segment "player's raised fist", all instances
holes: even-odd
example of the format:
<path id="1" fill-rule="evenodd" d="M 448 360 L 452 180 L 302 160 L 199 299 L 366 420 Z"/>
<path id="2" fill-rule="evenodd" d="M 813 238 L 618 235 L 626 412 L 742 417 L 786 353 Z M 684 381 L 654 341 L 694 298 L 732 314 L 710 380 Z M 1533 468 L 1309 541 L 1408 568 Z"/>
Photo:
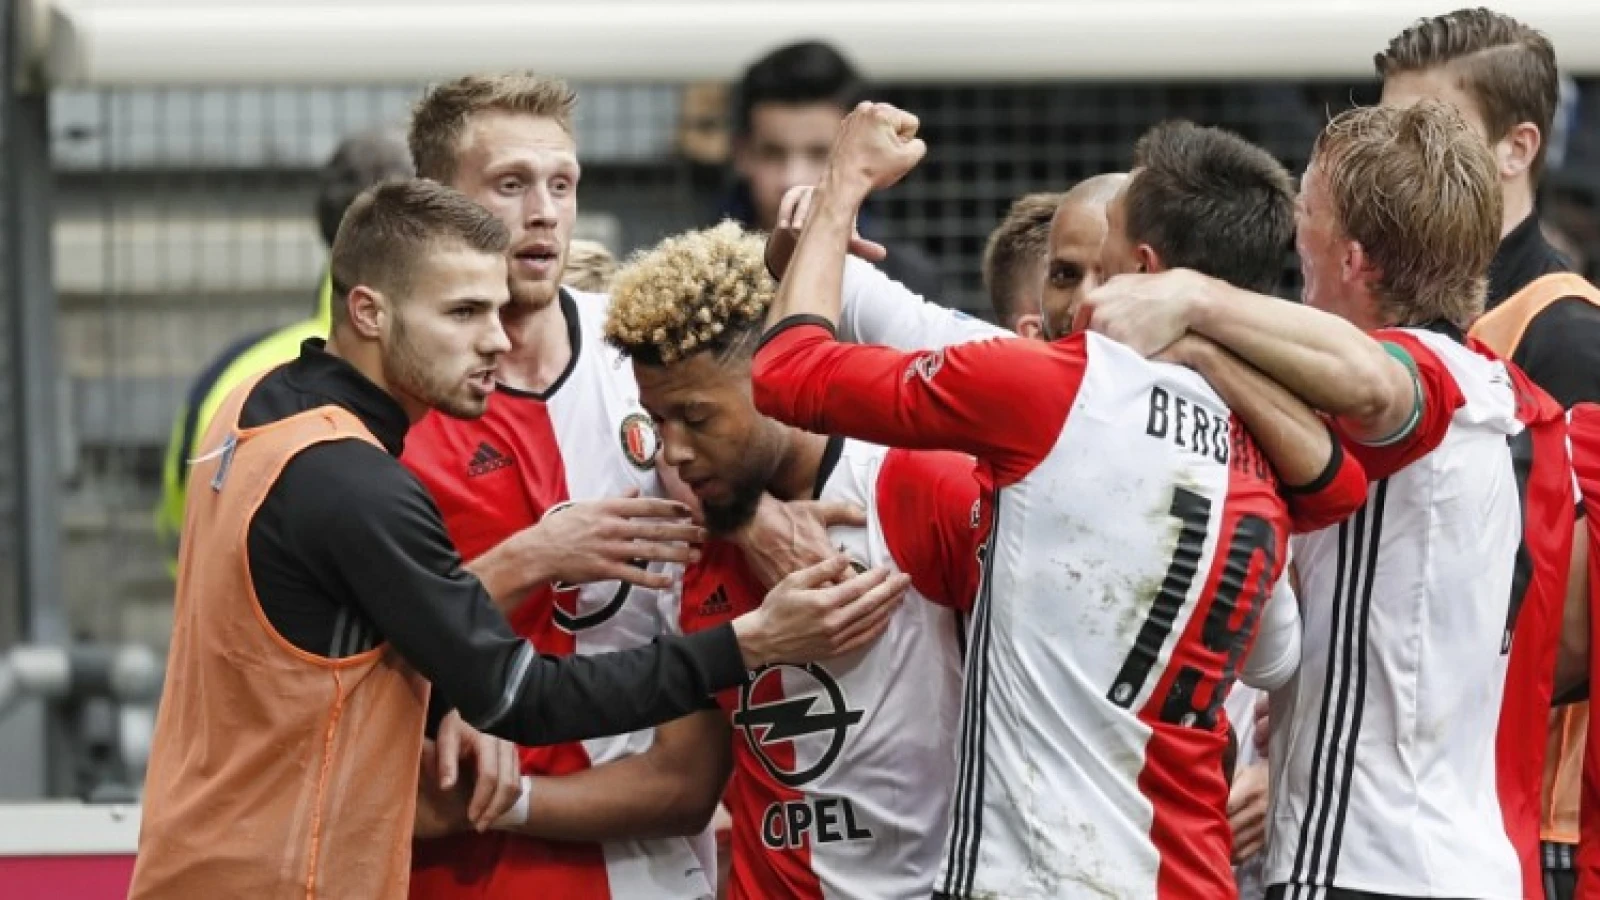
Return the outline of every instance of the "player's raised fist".
<path id="1" fill-rule="evenodd" d="M 886 188 L 896 183 L 921 161 L 926 153 L 926 143 L 916 135 L 920 124 L 916 116 L 888 104 L 862 102 L 844 119 L 830 157 L 829 170 L 839 181 L 862 194 Z"/>

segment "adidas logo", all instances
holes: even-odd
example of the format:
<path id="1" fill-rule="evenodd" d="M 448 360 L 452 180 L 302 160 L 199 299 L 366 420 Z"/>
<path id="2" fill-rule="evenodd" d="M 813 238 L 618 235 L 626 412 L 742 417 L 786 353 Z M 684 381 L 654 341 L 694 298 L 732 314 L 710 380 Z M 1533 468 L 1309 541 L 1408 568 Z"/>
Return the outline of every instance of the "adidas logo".
<path id="1" fill-rule="evenodd" d="M 476 452 L 469 462 L 468 473 L 470 477 L 478 477 L 512 465 L 512 460 L 504 455 L 486 442 L 480 442 Z"/>
<path id="2" fill-rule="evenodd" d="M 731 612 L 731 605 L 723 585 L 719 585 L 708 598 L 703 601 L 698 612 L 703 616 L 723 615 Z"/>

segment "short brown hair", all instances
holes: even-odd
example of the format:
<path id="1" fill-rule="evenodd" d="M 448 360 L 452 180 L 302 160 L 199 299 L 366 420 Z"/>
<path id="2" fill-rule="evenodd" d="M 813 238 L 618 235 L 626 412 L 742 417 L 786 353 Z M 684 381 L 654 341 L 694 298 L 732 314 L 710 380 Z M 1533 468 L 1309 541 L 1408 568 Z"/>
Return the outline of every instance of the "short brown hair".
<path id="1" fill-rule="evenodd" d="M 1011 308 L 1017 292 L 1018 281 L 1027 267 L 1044 259 L 1047 252 L 1052 220 L 1064 195 L 1060 193 L 1034 193 L 1019 198 L 1010 207 L 1006 216 L 989 237 L 982 260 L 982 276 L 996 319 L 1001 325 L 1008 325 L 1021 311 Z"/>
<path id="2" fill-rule="evenodd" d="M 1273 294 L 1280 282 L 1294 234 L 1294 182 L 1285 168 L 1270 153 L 1230 132 L 1183 121 L 1159 123 L 1141 137 L 1134 148 L 1136 173 L 1128 183 L 1124 201 L 1127 238 L 1155 249 L 1165 267 L 1193 269 L 1248 290 Z"/>
<path id="3" fill-rule="evenodd" d="M 462 137 L 472 117 L 483 112 L 509 112 L 554 120 L 570 133 L 576 95 L 565 81 L 524 72 L 493 75 L 469 75 L 432 87 L 414 106 L 407 140 L 419 176 L 446 183 L 455 177 Z"/>
<path id="4" fill-rule="evenodd" d="M 355 286 L 367 286 L 381 292 L 404 297 L 425 252 L 441 245 L 457 244 L 482 253 L 503 256 L 509 247 L 509 232 L 496 216 L 455 190 L 431 180 L 410 179 L 381 183 L 361 193 L 348 207 L 332 245 L 330 269 L 335 301 L 332 306 L 335 325 L 342 322 L 348 311 L 344 300 Z"/>
<path id="5" fill-rule="evenodd" d="M 1530 171 L 1535 182 L 1541 174 L 1558 100 L 1559 79 L 1554 47 L 1542 33 L 1508 16 L 1481 7 L 1461 10 L 1420 20 L 1394 38 L 1374 59 L 1378 74 L 1384 78 L 1401 73 L 1447 67 L 1458 76 L 1462 89 L 1475 99 L 1493 141 L 1502 138 L 1518 123 L 1531 123 L 1539 129 L 1542 140 Z"/>
<path id="6" fill-rule="evenodd" d="M 1442 319 L 1464 328 L 1483 310 L 1487 269 L 1500 241 L 1502 202 L 1494 156 L 1454 106 L 1430 101 L 1408 108 L 1367 107 L 1349 110 L 1333 119 L 1320 134 L 1313 149 L 1312 163 L 1323 178 L 1340 231 L 1359 244 L 1381 273 L 1372 287 L 1386 323 L 1417 326 Z"/>
<path id="7" fill-rule="evenodd" d="M 667 365 L 701 352 L 714 352 L 718 361 L 751 356 L 759 342 L 767 310 L 777 289 L 764 264 L 765 241 L 761 236 L 745 232 L 737 223 L 726 221 L 714 227 L 667 238 L 653 248 L 635 255 L 617 274 L 612 283 L 611 302 L 604 329 L 607 340 L 630 357 L 649 365 Z"/>

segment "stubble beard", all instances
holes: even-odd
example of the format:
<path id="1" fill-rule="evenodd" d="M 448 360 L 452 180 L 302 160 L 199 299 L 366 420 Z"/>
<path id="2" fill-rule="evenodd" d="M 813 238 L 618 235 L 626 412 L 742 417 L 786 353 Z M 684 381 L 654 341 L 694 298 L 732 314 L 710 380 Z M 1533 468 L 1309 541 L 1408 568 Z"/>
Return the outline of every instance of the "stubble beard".
<path id="1" fill-rule="evenodd" d="M 467 389 L 464 382 L 429 368 L 425 354 L 415 346 L 405 326 L 403 317 L 395 316 L 391 344 L 384 356 L 385 375 L 390 385 L 404 391 L 429 407 L 454 418 L 473 419 L 481 417 L 487 410 L 487 399 L 479 399 Z"/>

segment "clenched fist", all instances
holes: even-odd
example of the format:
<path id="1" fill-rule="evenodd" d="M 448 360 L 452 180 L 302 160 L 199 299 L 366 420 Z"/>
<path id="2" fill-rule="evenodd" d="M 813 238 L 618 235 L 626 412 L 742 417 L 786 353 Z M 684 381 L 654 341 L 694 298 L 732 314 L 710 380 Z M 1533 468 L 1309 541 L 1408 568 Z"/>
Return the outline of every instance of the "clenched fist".
<path id="1" fill-rule="evenodd" d="M 920 162 L 927 150 L 925 142 L 917 136 L 919 121 L 916 116 L 888 104 L 862 102 L 844 120 L 830 156 L 827 179 L 863 199 L 873 191 L 884 189 L 898 182 Z"/>

